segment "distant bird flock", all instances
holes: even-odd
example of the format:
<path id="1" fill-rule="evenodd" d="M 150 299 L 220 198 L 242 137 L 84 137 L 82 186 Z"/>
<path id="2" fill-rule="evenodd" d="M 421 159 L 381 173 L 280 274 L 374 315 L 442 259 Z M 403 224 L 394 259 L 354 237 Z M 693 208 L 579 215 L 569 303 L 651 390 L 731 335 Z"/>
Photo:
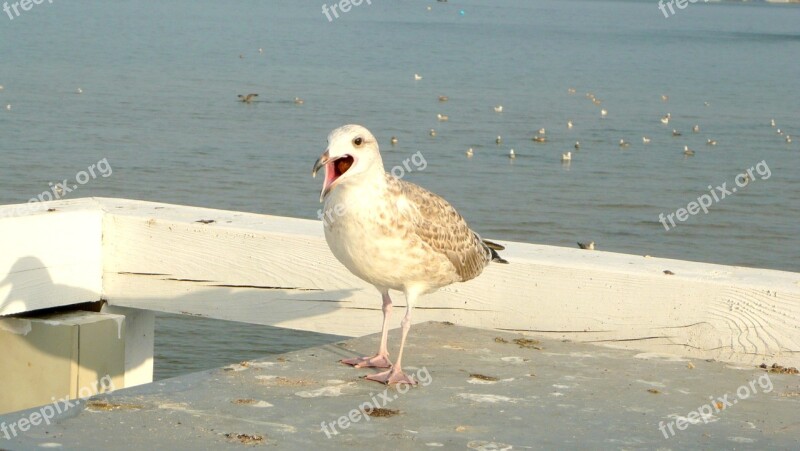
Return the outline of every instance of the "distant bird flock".
<path id="1" fill-rule="evenodd" d="M 793 142 L 790 134 L 778 127 L 776 119 L 771 118 L 769 124 L 787 145 Z M 530 138 L 534 143 L 544 144 L 552 141 L 541 126 L 536 133 Z M 247 104 L 258 102 L 259 93 L 237 94 L 239 102 Z M 572 119 L 566 119 L 566 130 L 570 133 L 580 133 L 582 126 Z M 598 96 L 591 92 L 586 92 L 585 96 L 594 106 L 600 106 L 604 102 Z M 573 161 L 573 152 L 565 149 L 560 149 L 561 162 L 568 163 Z M 656 136 L 641 135 L 642 145 L 650 145 L 655 138 L 657 143 L 667 142 Z M 7 96 L 6 87 L 0 84 L 0 105 L 5 104 L 5 111 L 12 111 L 12 103 L 2 102 L 2 96 Z M 670 111 L 660 115 L 660 121 L 662 125 L 670 125 L 674 119 Z M 599 118 L 610 121 L 614 120 L 607 107 L 601 107 L 599 111 Z M 683 146 L 682 155 L 687 156 L 694 156 L 697 152 L 683 143 L 679 143 L 676 150 Z M 632 147 L 632 143 L 623 137 L 618 140 L 618 148 L 625 149 Z M 451 119 L 448 114 L 442 113 L 436 113 L 437 122 L 447 122 Z M 498 103 L 490 106 L 495 113 L 505 113 L 505 106 Z M 467 158 L 471 158 L 477 154 L 479 149 L 471 146 L 465 153 Z M 718 145 L 718 141 L 711 137 L 706 137 L 707 149 Z M 684 135 L 678 128 L 671 128 L 672 137 L 679 138 Z M 450 102 L 449 96 L 441 94 L 436 97 L 440 103 Z M 701 133 L 701 124 L 692 124 L 691 129 L 693 134 Z M 306 102 L 303 98 L 295 96 L 292 101 L 296 105 L 302 105 Z M 495 142 L 497 146 L 502 146 L 504 142 L 502 136 L 496 135 Z M 666 104 L 671 100 L 667 94 L 660 94 L 660 100 Z M 575 141 L 572 147 L 576 151 L 583 149 L 580 141 Z M 423 80 L 423 76 L 418 73 L 413 73 L 413 80 L 418 82 Z M 567 95 L 576 95 L 577 89 L 570 86 L 567 90 Z M 399 137 L 391 136 L 391 146 L 397 146 Z M 507 154 L 510 159 L 515 159 L 517 155 L 512 148 Z M 429 131 L 429 137 L 437 137 L 437 131 L 431 127 Z M 77 94 L 83 94 L 84 90 L 78 86 L 73 92 Z M 703 100 L 704 107 L 710 107 L 711 103 Z M 264 54 L 264 48 L 258 48 L 258 54 Z M 240 54 L 239 58 L 244 58 L 244 54 Z M 557 135 L 556 142 L 560 141 Z"/>
<path id="2" fill-rule="evenodd" d="M 544 127 L 540 127 L 530 138 L 534 143 L 544 144 L 552 142 Z M 573 154 L 572 150 L 560 149 L 560 161 L 567 166 L 580 154 Z M 682 146 L 681 154 L 687 157 L 696 155 L 696 151 L 685 144 L 676 139 L 676 154 Z M 566 130 L 570 133 L 580 132 L 582 127 L 572 119 L 566 119 Z M 654 141 L 663 145 L 666 141 L 650 135 L 641 135 L 642 145 L 650 145 Z M 786 143 L 792 143 L 792 137 L 777 127 L 776 121 L 772 119 L 769 124 L 775 129 L 778 135 L 783 137 Z M 598 96 L 591 92 L 586 92 L 585 96 L 594 106 L 599 106 L 604 103 Z M 666 112 L 660 115 L 660 124 L 669 125 L 673 123 L 673 116 L 671 112 Z M 613 117 L 608 108 L 603 107 L 599 109 L 599 117 L 608 121 L 613 121 Z M 617 140 L 619 149 L 627 149 L 635 147 L 624 136 Z M 473 146 L 464 151 L 465 156 L 469 159 L 479 154 L 479 149 Z M 490 106 L 495 113 L 504 113 L 505 109 L 504 105 L 498 103 Z M 436 118 L 438 122 L 446 122 L 450 120 L 449 115 L 442 113 L 437 113 Z M 683 134 L 678 128 L 671 128 L 671 136 L 675 138 L 683 138 Z M 507 157 L 513 162 L 519 154 L 512 149 L 508 149 Z M 691 133 L 696 134 L 701 133 L 701 125 L 696 123 L 691 126 Z M 706 136 L 706 146 L 717 146 L 717 140 Z M 436 97 L 441 103 L 450 101 L 449 96 L 440 94 Z M 501 147 L 504 143 L 503 136 L 497 135 L 495 139 L 495 144 Z M 669 102 L 670 98 L 667 94 L 660 94 L 660 100 L 664 103 Z M 575 141 L 573 147 L 576 152 L 582 149 L 581 141 Z M 577 93 L 577 89 L 570 86 L 567 90 L 568 95 L 573 95 Z M 418 72 L 412 76 L 416 82 L 424 79 Z M 430 129 L 429 133 L 430 137 L 436 137 L 438 132 L 434 129 Z M 703 100 L 704 107 L 709 107 L 711 103 Z M 396 138 L 392 137 L 392 146 L 397 144 Z M 653 120 L 655 124 L 659 116 L 654 114 Z M 556 136 L 556 142 L 560 140 L 560 136 Z"/>

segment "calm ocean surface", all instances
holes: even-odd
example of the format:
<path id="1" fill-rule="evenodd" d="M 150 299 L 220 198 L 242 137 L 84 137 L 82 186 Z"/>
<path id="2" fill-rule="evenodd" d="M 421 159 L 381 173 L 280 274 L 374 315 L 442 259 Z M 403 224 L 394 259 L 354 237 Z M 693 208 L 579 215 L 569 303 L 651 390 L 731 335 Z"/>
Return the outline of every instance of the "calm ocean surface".
<path id="1" fill-rule="evenodd" d="M 114 173 L 85 183 L 67 197 L 120 197 L 316 219 L 321 180 L 309 177 L 312 164 L 324 149 L 327 132 L 350 121 L 368 126 L 380 141 L 387 170 L 420 150 L 428 166 L 405 177 L 448 198 L 484 237 L 572 247 L 579 240 L 594 240 L 600 250 L 795 271 L 800 271 L 800 6 L 695 3 L 665 19 L 654 1 L 452 1 L 448 2 L 371 0 L 329 23 L 317 1 L 219 1 L 117 2 L 58 0 L 37 5 L 12 20 L 0 14 L 0 181 L 0 204 L 21 203 L 106 157 Z M 163 314 L 156 324 L 156 378 L 161 378 L 333 340 L 333 337 Z M 757 172 L 751 184 L 667 232 L 659 222 L 659 213 L 669 214 L 708 192 L 708 185 L 734 187 L 734 176 L 762 161 L 769 171 Z M 773 117 L 782 131 L 798 137 L 790 145 L 768 124 Z M 236 95 L 259 92 L 258 103 L 241 104 Z M 550 142 L 534 143 L 530 138 L 543 126 Z M 572 164 L 563 167 L 560 156 L 573 150 Z M 683 157 L 684 144 L 697 151 L 694 157 Z M 437 112 L 451 116 L 449 122 L 437 122 Z M 668 112 L 673 118 L 668 126 L 658 120 Z M 513 163 L 506 156 L 511 147 L 519 155 Z M 476 155 L 468 160 L 463 153 L 471 146 Z M 304 106 L 292 103 L 295 95 L 306 100 Z M 593 106 L 587 91 L 603 101 Z M 505 112 L 496 114 L 491 106 L 502 104 Z M 396 147 L 388 145 L 392 134 L 400 140 Z M 642 145 L 643 134 L 652 138 L 652 144 Z M 620 149 L 620 138 L 632 143 Z M 684 134 L 673 138 L 673 127 Z"/>

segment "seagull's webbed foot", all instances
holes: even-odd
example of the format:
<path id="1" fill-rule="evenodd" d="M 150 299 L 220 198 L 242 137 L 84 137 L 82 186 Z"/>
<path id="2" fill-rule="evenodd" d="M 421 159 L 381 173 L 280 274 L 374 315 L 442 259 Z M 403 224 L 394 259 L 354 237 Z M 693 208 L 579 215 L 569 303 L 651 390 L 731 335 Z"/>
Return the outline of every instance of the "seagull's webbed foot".
<path id="1" fill-rule="evenodd" d="M 393 366 L 389 359 L 388 355 L 377 354 L 373 356 L 359 357 L 341 360 L 341 363 L 353 366 L 356 368 L 362 368 L 366 367 L 371 368 L 390 368 Z"/>
<path id="2" fill-rule="evenodd" d="M 394 367 L 387 371 L 375 374 L 366 375 L 366 379 L 379 382 L 388 385 L 402 383 L 412 385 L 416 385 L 417 383 L 414 379 L 408 376 L 399 368 Z"/>

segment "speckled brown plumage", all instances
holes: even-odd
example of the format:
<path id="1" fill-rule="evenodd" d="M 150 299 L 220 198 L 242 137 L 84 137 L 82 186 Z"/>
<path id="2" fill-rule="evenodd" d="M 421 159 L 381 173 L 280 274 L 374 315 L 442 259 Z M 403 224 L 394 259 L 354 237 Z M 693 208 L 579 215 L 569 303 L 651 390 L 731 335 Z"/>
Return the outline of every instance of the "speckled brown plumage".
<path id="1" fill-rule="evenodd" d="M 461 215 L 443 198 L 415 184 L 397 179 L 386 173 L 386 180 L 389 192 L 393 195 L 403 195 L 408 202 L 410 208 L 403 210 L 405 218 L 411 226 L 411 232 L 433 251 L 445 255 L 450 261 L 461 282 L 470 280 L 478 276 L 493 258 L 491 250 L 476 233 L 471 230 Z"/>

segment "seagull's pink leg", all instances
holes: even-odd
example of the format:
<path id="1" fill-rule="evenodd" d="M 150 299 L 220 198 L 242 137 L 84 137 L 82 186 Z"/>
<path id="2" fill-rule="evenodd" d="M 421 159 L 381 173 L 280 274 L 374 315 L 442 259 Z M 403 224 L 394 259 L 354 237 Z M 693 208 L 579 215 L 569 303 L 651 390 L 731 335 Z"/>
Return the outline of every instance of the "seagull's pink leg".
<path id="1" fill-rule="evenodd" d="M 389 359 L 387 344 L 388 336 L 388 322 L 391 315 L 392 307 L 392 302 L 387 290 L 382 293 L 383 303 L 382 308 L 384 318 L 383 321 L 382 334 L 380 346 L 377 354 L 370 357 L 360 357 L 340 360 L 341 362 L 359 368 L 365 367 L 386 368 L 391 368 L 392 364 Z"/>
<path id="2" fill-rule="evenodd" d="M 412 293 L 406 292 L 407 304 L 407 311 L 401 323 L 402 329 L 400 350 L 399 351 L 397 360 L 395 364 L 390 370 L 383 372 L 366 376 L 366 379 L 380 382 L 386 384 L 407 383 L 405 384 L 415 385 L 418 383 L 403 372 L 401 366 L 402 357 L 405 343 L 410 327 L 410 319 L 411 313 L 416 297 L 416 293 Z"/>

